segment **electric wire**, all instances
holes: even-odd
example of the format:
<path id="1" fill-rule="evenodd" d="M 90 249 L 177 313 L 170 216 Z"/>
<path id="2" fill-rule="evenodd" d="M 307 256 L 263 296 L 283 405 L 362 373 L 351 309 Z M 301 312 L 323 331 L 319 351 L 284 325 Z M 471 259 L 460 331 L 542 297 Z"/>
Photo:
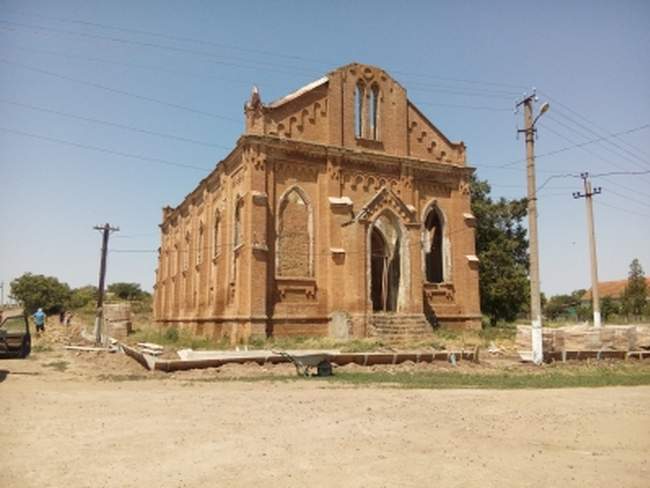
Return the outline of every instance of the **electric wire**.
<path id="1" fill-rule="evenodd" d="M 10 104 L 24 108 L 74 119 L 110 127 L 113 127 L 168 139 L 199 145 L 218 148 L 230 151 L 233 148 L 226 146 L 205 141 L 201 141 L 171 134 L 154 131 L 137 127 L 124 125 L 119 123 L 102 120 L 73 114 L 43 107 L 4 99 L 0 99 L 0 103 Z"/>
<path id="2" fill-rule="evenodd" d="M 557 105 L 578 117 L 588 124 L 593 126 L 606 133 L 609 132 L 601 126 L 583 116 L 582 114 L 556 99 L 553 98 L 547 93 L 540 91 L 540 93 L 545 93 L 545 97 L 546 97 L 554 103 L 554 105 Z M 647 152 L 627 141 L 621 140 L 622 143 L 635 150 L 644 157 L 650 157 L 650 154 Z"/>
<path id="3" fill-rule="evenodd" d="M 336 62 L 329 61 L 290 54 L 282 53 L 266 50 L 255 49 L 231 44 L 184 36 L 173 35 L 168 33 L 163 33 L 111 25 L 103 23 L 93 22 L 76 19 L 69 19 L 58 17 L 46 16 L 31 12 L 19 11 L 14 10 L 7 13 L 22 16 L 43 18 L 63 23 L 69 23 L 115 30 L 123 32 L 160 38 L 174 41 L 187 42 L 235 50 L 242 52 L 258 54 L 283 58 L 297 61 L 314 63 L 322 65 L 335 66 Z M 462 78 L 453 78 L 434 76 L 427 74 L 413 72 L 401 70 L 391 70 L 393 73 L 409 77 L 413 77 L 450 82 L 459 83 L 505 87 L 520 90 L 526 86 L 508 83 L 480 80 L 473 80 Z"/>
<path id="4" fill-rule="evenodd" d="M 209 168 L 196 166 L 191 164 L 181 163 L 153 157 L 144 156 L 86 144 L 83 144 L 34 133 L 4 127 L 0 127 L 0 131 L 11 133 L 23 136 L 60 144 L 118 156 L 131 159 L 140 160 L 147 162 L 207 172 L 212 170 Z"/>
<path id="5" fill-rule="evenodd" d="M 154 103 L 173 108 L 219 119 L 234 123 L 241 124 L 241 120 L 228 117 L 174 103 L 167 102 L 159 99 L 143 95 L 133 93 L 123 90 L 114 88 L 101 84 L 75 78 L 69 76 L 16 62 L 2 58 L 0 58 L 0 62 L 19 67 L 23 69 L 32 71 L 58 78 L 71 82 L 85 85 L 126 96 Z"/>
<path id="6" fill-rule="evenodd" d="M 597 206 L 604 206 L 609 208 L 614 209 L 630 214 L 643 217 L 650 219 L 650 214 L 646 214 L 623 208 L 599 201 L 595 202 Z"/>
<path id="7" fill-rule="evenodd" d="M 589 148 L 582 145 L 576 144 L 576 147 L 594 156 L 602 161 L 623 171 L 624 172 L 629 171 L 626 167 L 611 160 L 603 157 L 599 154 L 593 151 Z M 561 133 L 548 126 L 544 124 L 539 124 L 543 127 L 550 132 L 563 139 L 575 144 L 575 141 Z"/>

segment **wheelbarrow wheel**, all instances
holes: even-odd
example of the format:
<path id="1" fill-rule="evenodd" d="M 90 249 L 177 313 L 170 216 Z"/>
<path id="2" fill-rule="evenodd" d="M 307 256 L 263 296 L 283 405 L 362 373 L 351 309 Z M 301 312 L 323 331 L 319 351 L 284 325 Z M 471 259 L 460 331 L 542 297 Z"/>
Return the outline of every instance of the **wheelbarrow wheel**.
<path id="1" fill-rule="evenodd" d="M 332 374 L 332 366 L 329 360 L 322 360 L 317 366 L 317 376 L 322 377 L 331 376 Z"/>

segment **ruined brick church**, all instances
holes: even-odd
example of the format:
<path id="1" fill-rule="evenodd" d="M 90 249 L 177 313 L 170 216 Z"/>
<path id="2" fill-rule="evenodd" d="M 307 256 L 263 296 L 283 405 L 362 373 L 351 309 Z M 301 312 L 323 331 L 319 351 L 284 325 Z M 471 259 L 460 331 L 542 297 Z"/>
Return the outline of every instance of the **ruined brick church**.
<path id="1" fill-rule="evenodd" d="M 264 104 L 255 88 L 244 108 L 246 129 L 228 156 L 175 208 L 164 207 L 160 249 L 155 288 L 154 315 L 158 324 L 192 328 L 193 333 L 215 338 L 290 335 L 335 337 L 341 339 L 380 335 L 398 324 L 424 334 L 432 325 L 480 328 L 478 260 L 475 254 L 475 220 L 470 209 L 469 177 L 474 170 L 466 165 L 465 144 L 448 140 L 408 98 L 405 89 L 382 69 L 355 63 L 342 67 L 272 103 Z"/>

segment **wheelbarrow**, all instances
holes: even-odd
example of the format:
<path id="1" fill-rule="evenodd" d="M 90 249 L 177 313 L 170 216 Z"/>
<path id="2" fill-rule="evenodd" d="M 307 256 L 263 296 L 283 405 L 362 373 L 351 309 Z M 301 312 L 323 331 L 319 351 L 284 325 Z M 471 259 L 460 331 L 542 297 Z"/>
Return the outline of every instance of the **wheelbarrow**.
<path id="1" fill-rule="evenodd" d="M 330 352 L 321 352 L 291 353 L 284 351 L 271 351 L 275 354 L 277 354 L 289 360 L 295 367 L 298 375 L 306 377 L 313 376 L 323 377 L 332 375 L 332 365 L 329 359 L 330 355 Z M 315 373 L 310 372 L 312 368 L 316 369 Z"/>

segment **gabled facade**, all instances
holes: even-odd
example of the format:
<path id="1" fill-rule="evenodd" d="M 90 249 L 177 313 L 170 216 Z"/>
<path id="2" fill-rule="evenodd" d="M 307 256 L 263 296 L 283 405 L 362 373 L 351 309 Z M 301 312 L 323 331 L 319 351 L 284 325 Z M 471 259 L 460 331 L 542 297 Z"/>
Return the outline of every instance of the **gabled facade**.
<path id="1" fill-rule="evenodd" d="M 449 326 L 480 327 L 478 268 L 474 245 L 474 219 L 470 210 L 469 178 L 474 169 L 466 166 L 464 144 L 449 141 L 408 99 L 405 89 L 380 68 L 355 63 L 343 67 L 273 103 L 263 104 L 256 88 L 245 106 L 246 129 L 234 149 L 177 208 L 164 208 L 159 263 L 156 275 L 154 315 L 160 324 L 191 327 L 195 333 L 216 337 L 246 338 L 251 335 L 298 335 L 362 337 L 377 333 L 386 316 Z"/>

